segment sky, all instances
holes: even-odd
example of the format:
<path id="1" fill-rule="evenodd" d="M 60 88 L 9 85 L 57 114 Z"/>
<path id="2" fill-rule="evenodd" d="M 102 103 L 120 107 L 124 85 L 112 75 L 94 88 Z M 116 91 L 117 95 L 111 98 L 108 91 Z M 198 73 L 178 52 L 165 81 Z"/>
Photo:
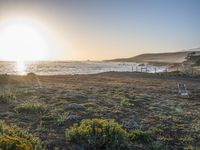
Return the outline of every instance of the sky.
<path id="1" fill-rule="evenodd" d="M 200 47 L 200 0 L 83 0 L 0 0 L 0 31 L 5 32 L 6 36 L 0 37 L 0 59 L 7 58 L 14 59 L 21 49 L 23 49 L 24 57 L 33 57 L 33 55 L 48 55 L 37 59 L 62 60 L 100 60 L 129 57 L 144 53 L 169 52 L 178 51 Z M 13 33 L 9 32 L 10 36 L 15 34 L 17 40 L 19 36 L 22 41 L 27 39 L 34 34 L 35 40 L 31 40 L 32 50 L 27 47 L 19 45 L 20 42 L 16 42 L 15 47 L 18 47 L 12 57 L 7 56 L 14 50 L 9 45 L 10 51 L 6 50 L 7 46 L 4 38 L 8 36 L 8 32 L 12 27 Z M 23 34 L 13 31 L 22 31 L 13 27 L 16 23 L 31 24 L 31 31 Z M 5 26 L 10 26 L 6 32 Z M 5 46 L 1 47 L 1 39 L 3 44 Z M 17 58 L 22 59 L 19 55 Z M 41 39 L 40 41 L 36 39 Z"/>

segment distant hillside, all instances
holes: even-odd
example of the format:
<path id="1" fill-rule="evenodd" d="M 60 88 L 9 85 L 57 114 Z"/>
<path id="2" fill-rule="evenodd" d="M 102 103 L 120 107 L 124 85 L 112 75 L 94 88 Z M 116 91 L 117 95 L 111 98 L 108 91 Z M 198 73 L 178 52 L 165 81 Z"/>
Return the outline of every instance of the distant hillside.
<path id="1" fill-rule="evenodd" d="M 110 60 L 106 60 L 108 61 L 115 62 L 130 62 L 147 63 L 180 63 L 184 61 L 186 56 L 189 54 L 187 53 L 195 52 L 200 54 L 200 48 L 195 48 L 197 49 L 192 49 L 185 51 L 176 52 L 168 53 L 156 53 L 142 54 L 134 57 L 126 58 L 122 58 Z"/>
<path id="2" fill-rule="evenodd" d="M 200 66 L 200 57 L 199 53 L 193 52 L 191 53 L 186 57 L 186 61 L 183 62 L 185 66 L 186 65 L 189 66 L 187 65 L 192 66 Z"/>

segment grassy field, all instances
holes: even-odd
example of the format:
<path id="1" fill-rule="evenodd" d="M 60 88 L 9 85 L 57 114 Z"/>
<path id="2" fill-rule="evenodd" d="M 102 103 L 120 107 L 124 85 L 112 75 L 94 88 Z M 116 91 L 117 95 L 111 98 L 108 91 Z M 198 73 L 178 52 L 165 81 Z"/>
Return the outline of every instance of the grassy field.
<path id="1" fill-rule="evenodd" d="M 113 72 L 93 75 L 80 75 L 58 76 L 37 76 L 33 75 L 25 76 L 0 76 L 0 120 L 4 121 L 6 125 L 12 126 L 16 125 L 18 130 L 25 130 L 29 133 L 38 138 L 46 145 L 46 149 L 77 149 L 65 136 L 66 129 L 72 127 L 74 123 L 79 123 L 84 119 L 98 118 L 105 119 L 113 119 L 120 125 L 122 125 L 123 130 L 127 132 L 131 132 L 131 130 L 140 130 L 138 131 L 149 133 L 154 141 L 150 144 L 157 145 L 157 149 L 197 149 L 200 148 L 200 80 L 191 78 L 171 77 L 139 73 L 111 73 Z M 182 82 L 186 84 L 190 93 L 190 98 L 179 97 L 176 83 Z M 136 149 L 146 149 L 144 145 L 138 144 Z M 156 149 L 156 146 L 150 148 Z"/>

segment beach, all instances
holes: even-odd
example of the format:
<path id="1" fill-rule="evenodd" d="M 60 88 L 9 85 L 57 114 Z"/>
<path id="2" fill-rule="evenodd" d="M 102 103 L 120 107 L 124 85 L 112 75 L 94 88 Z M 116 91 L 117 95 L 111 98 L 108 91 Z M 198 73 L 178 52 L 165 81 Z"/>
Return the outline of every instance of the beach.
<path id="1" fill-rule="evenodd" d="M 1 75 L 0 86 L 1 91 L 0 106 L 0 119 L 11 125 L 15 125 L 21 129 L 24 129 L 38 137 L 51 149 L 57 148 L 62 149 L 71 148 L 65 138 L 65 129 L 71 127 L 74 123 L 78 123 L 83 119 L 96 118 L 109 119 L 113 119 L 120 124 L 127 130 L 138 129 L 150 132 L 157 141 L 169 149 L 181 149 L 186 148 L 199 147 L 200 134 L 200 103 L 199 99 L 200 95 L 200 79 L 178 77 L 162 76 L 157 74 L 114 72 L 88 75 L 74 75 L 40 76 L 34 74 L 30 74 L 26 76 L 12 75 L 6 76 Z M 180 96 L 177 87 L 177 83 L 185 83 L 189 92 L 189 98 Z M 37 103 L 35 109 L 27 107 Z"/>

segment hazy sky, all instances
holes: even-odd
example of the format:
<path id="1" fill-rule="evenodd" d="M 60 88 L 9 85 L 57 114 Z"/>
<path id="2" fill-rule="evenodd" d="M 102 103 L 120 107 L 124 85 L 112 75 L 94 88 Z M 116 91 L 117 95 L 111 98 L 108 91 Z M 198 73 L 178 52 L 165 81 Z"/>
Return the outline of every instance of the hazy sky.
<path id="1" fill-rule="evenodd" d="M 45 30 L 48 35 L 50 47 L 51 59 L 57 59 L 62 60 L 69 59 L 86 60 L 84 59 L 98 60 L 122 57 L 130 57 L 138 54 L 155 52 L 176 51 L 192 48 L 200 47 L 200 0 L 119 0 L 47 0 L 0 0 L 0 23 L 10 20 L 18 18 L 26 20 L 30 20 Z"/>

